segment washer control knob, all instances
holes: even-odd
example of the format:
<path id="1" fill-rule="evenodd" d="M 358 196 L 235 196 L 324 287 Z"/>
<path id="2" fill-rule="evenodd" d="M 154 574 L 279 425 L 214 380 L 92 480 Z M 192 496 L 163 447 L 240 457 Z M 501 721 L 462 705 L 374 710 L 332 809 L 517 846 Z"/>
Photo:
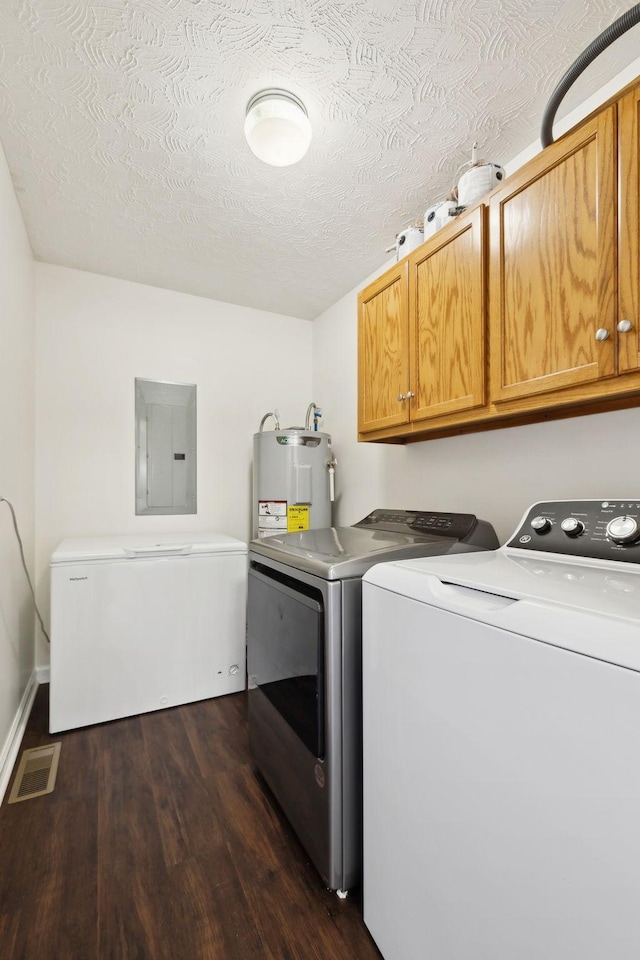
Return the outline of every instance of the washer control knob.
<path id="1" fill-rule="evenodd" d="M 549 531 L 552 525 L 551 521 L 548 517 L 540 516 L 536 516 L 531 521 L 530 525 L 535 532 L 539 534 L 543 534 Z"/>
<path id="2" fill-rule="evenodd" d="M 628 516 L 621 516 L 613 519 L 607 524 L 606 533 L 614 542 L 621 544 L 635 542 L 640 536 L 640 529 L 635 518 Z"/>
<path id="3" fill-rule="evenodd" d="M 577 537 L 581 535 L 584 530 L 584 523 L 574 517 L 566 517 L 561 523 L 561 528 L 568 537 Z"/>

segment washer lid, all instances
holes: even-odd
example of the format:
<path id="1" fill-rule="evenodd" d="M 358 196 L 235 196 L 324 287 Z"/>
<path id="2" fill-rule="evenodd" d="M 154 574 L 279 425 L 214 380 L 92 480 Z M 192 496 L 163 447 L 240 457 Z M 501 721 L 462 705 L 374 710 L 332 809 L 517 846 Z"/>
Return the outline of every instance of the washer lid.
<path id="1" fill-rule="evenodd" d="M 418 600 L 425 600 L 420 575 L 432 574 L 443 583 L 463 586 L 497 596 L 571 608 L 617 619 L 627 619 L 640 624 L 640 570 L 615 563 L 599 563 L 571 562 L 551 554 L 523 555 L 523 551 L 496 550 L 456 557 L 412 559 L 397 564 L 395 571 L 373 570 L 365 578 Z M 428 602 L 433 602 L 428 591 Z"/>
<path id="2" fill-rule="evenodd" d="M 510 551 L 503 549 L 464 556 L 416 559 L 376 566 L 365 575 L 365 582 L 424 604 L 530 638 L 618 665 L 640 671 L 640 570 L 615 563 L 571 562 L 551 554 L 523 555 L 522 551 Z"/>
<path id="3" fill-rule="evenodd" d="M 206 532 L 190 532 L 184 533 L 133 534 L 117 536 L 72 538 L 64 539 L 56 548 L 51 558 L 51 564 L 78 562 L 155 558 L 187 557 L 197 555 L 243 553 L 247 553 L 247 545 L 243 542 L 223 534 Z"/>

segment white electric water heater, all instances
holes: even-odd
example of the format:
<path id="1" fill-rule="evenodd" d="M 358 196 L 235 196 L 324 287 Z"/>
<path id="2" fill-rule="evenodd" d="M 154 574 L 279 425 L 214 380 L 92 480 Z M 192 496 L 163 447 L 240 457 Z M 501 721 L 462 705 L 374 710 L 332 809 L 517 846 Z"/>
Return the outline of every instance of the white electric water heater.
<path id="1" fill-rule="evenodd" d="M 331 504 L 333 500 L 335 460 L 332 453 L 330 435 L 310 429 L 292 427 L 287 429 L 257 432 L 253 438 L 253 538 L 261 538 L 288 532 L 298 532 L 308 529 L 331 527 Z"/>

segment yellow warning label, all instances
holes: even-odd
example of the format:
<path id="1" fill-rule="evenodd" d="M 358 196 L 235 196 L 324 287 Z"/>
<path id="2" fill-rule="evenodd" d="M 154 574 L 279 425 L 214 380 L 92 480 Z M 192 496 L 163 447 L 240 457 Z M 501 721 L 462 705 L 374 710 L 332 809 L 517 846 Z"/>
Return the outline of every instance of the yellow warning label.
<path id="1" fill-rule="evenodd" d="M 309 529 L 310 507 L 307 503 L 307 505 L 289 505 L 287 511 L 287 532 L 297 532 Z"/>

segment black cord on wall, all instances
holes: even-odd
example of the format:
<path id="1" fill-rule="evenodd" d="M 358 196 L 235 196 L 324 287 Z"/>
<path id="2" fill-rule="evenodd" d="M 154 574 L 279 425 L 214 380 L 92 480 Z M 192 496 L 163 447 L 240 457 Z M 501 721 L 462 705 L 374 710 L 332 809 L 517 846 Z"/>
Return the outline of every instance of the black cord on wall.
<path id="1" fill-rule="evenodd" d="M 640 2 L 616 20 L 597 37 L 578 57 L 560 80 L 552 94 L 543 114 L 540 138 L 543 148 L 554 142 L 552 129 L 556 113 L 561 102 L 569 89 L 590 63 L 612 43 L 640 21 Z"/>
<path id="2" fill-rule="evenodd" d="M 4 497 L 0 497 L 0 502 L 6 502 L 11 512 L 14 528 L 19 546 L 22 564 L 27 580 L 31 594 L 34 608 L 39 621 L 42 632 L 47 642 L 50 644 L 50 638 L 45 627 L 36 602 L 35 594 L 31 579 L 27 568 L 23 545 L 19 531 L 15 511 L 10 501 Z"/>

